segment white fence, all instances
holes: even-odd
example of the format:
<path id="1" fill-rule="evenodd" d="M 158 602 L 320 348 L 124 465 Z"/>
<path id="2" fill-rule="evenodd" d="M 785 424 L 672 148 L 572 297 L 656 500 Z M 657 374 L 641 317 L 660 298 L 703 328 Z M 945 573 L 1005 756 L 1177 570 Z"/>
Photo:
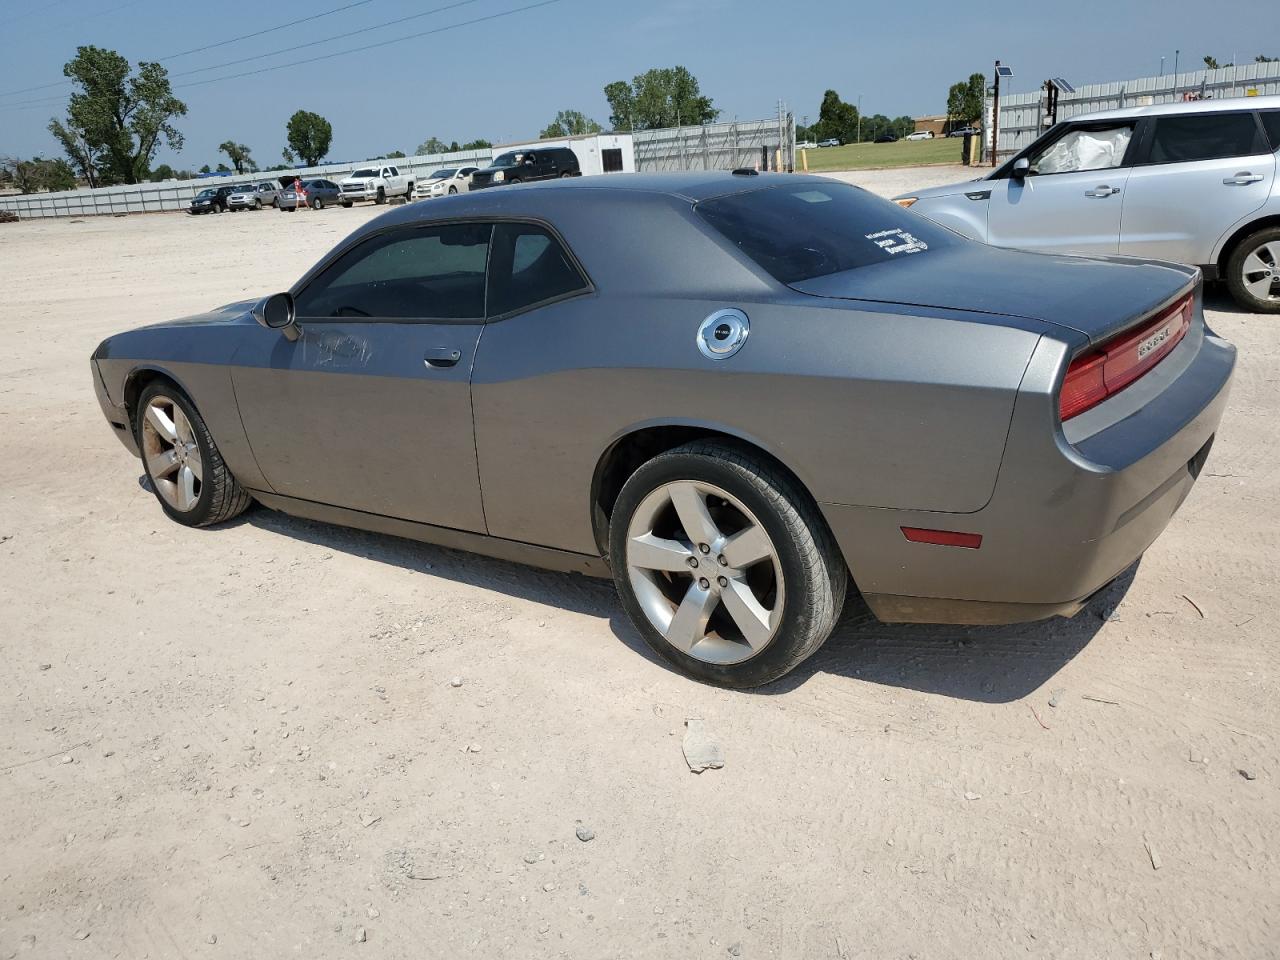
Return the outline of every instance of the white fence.
<path id="1" fill-rule="evenodd" d="M 789 116 L 785 118 L 641 131 L 633 133 L 637 171 L 696 169 L 728 169 L 760 163 L 762 169 L 773 162 L 774 152 L 782 145 L 784 167 L 794 164 L 794 125 Z M 328 164 L 294 170 L 79 190 L 0 197 L 0 209 L 12 211 L 24 218 L 108 215 L 185 210 L 197 192 L 218 185 L 261 181 L 296 173 L 303 178 L 320 177 L 337 180 L 366 163 Z M 418 179 L 436 168 L 469 165 L 487 166 L 494 153 L 489 149 L 396 159 L 392 162 Z"/>
<path id="2" fill-rule="evenodd" d="M 252 173 L 207 178 L 24 195 L 0 197 L 0 209 L 10 210 L 24 218 L 106 215 L 184 210 L 200 190 L 222 185 L 264 181 L 296 173 L 303 178 L 321 177 L 338 180 L 367 163 L 322 165 L 294 170 Z M 487 165 L 492 157 L 491 150 L 481 150 L 404 158 L 391 161 L 404 172 L 409 172 L 417 178 L 441 167 L 468 165 Z"/>
<path id="3" fill-rule="evenodd" d="M 1056 118 L 1061 121 L 1077 115 L 1099 111 L 1180 101 L 1188 94 L 1215 99 L 1245 97 L 1251 89 L 1261 96 L 1280 94 L 1280 62 L 1245 64 L 1213 70 L 1202 70 L 1116 82 L 1084 85 L 1073 94 L 1061 94 Z M 999 156 L 1003 158 L 1011 155 L 1029 144 L 1044 131 L 1045 99 L 1043 90 L 1001 97 L 999 127 Z"/>

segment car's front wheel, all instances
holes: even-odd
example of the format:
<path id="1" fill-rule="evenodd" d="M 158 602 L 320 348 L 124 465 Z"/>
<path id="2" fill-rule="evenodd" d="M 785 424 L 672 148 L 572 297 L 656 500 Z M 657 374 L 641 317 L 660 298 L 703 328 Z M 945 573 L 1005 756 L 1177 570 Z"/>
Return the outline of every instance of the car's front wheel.
<path id="1" fill-rule="evenodd" d="M 698 440 L 657 456 L 640 467 L 623 486 L 610 519 L 610 561 L 622 603 L 647 644 L 664 659 L 695 679 L 735 688 L 753 687 L 782 677 L 819 648 L 833 630 L 845 598 L 849 575 L 832 537 L 811 498 L 785 472 L 762 456 L 728 443 Z"/>
<path id="2" fill-rule="evenodd" d="M 455 195 L 459 192 L 456 187 L 451 185 L 448 190 L 448 195 Z"/>
<path id="3" fill-rule="evenodd" d="M 187 526 L 205 526 L 228 520 L 243 512 L 252 502 L 250 495 L 240 486 L 224 462 L 203 420 L 188 397 L 173 384 L 158 381 L 145 388 L 140 397 L 135 416 L 135 429 L 147 477 L 163 510 L 172 519 Z"/>
<path id="4" fill-rule="evenodd" d="M 1226 277 L 1228 288 L 1236 302 L 1246 309 L 1255 312 L 1280 313 L 1280 227 L 1269 227 L 1255 232 L 1238 245 L 1228 260 Z"/>

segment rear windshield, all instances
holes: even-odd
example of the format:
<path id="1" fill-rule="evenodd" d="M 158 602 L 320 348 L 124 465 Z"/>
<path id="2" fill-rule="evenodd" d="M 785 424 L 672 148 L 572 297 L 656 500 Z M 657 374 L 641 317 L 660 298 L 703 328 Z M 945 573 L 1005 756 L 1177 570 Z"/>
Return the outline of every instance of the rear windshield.
<path id="1" fill-rule="evenodd" d="M 802 182 L 740 193 L 698 203 L 695 208 L 703 219 L 778 281 L 789 284 L 896 259 L 920 255 L 961 242 L 955 234 L 859 188 L 838 183 Z"/>

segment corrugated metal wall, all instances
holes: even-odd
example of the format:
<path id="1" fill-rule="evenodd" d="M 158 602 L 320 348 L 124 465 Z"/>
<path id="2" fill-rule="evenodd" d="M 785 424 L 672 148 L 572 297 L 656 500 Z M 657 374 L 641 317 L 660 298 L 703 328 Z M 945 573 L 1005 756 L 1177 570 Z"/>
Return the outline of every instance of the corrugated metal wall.
<path id="1" fill-rule="evenodd" d="M 1201 94 L 1213 99 L 1244 97 L 1249 89 L 1255 89 L 1259 96 L 1280 94 L 1280 62 L 1246 64 L 1214 70 L 1202 70 L 1107 83 L 1083 85 L 1072 95 L 1062 94 L 1059 100 L 1058 121 L 1097 111 L 1180 101 L 1188 93 Z M 1045 104 L 1043 90 L 1001 97 L 999 129 L 999 156 L 1004 159 L 1031 143 L 1044 129 Z"/>
<path id="2" fill-rule="evenodd" d="M 643 131 L 633 133 L 636 168 L 639 172 L 691 169 L 730 169 L 758 164 L 765 169 L 764 157 L 773 158 L 781 143 L 784 167 L 794 165 L 794 124 L 790 117 Z M 291 170 L 215 178 L 0 197 L 0 209 L 15 211 L 21 218 L 103 215 L 184 210 L 197 192 L 216 185 L 272 179 Z M 487 165 L 493 154 L 488 150 L 403 158 L 391 162 L 419 177 L 436 168 L 468 164 Z M 301 177 L 322 177 L 338 180 L 363 164 L 326 164 L 297 171 Z"/>

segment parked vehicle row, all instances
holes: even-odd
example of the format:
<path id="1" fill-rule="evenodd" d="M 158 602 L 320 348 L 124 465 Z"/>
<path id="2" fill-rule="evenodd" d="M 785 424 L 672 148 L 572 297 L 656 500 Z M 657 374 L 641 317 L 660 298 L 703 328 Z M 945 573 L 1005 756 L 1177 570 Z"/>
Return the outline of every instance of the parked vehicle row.
<path id="1" fill-rule="evenodd" d="M 1223 279 L 1236 302 L 1249 311 L 1280 314 L 1280 96 L 1176 103 L 1107 111 L 1074 117 L 1057 125 L 984 178 L 900 195 L 895 201 L 962 234 L 995 246 L 1092 255 L 1128 255 L 1198 266 L 1207 279 Z"/>
<path id="2" fill-rule="evenodd" d="M 486 174 L 484 186 L 580 174 L 576 158 L 571 150 L 553 148 L 541 151 L 503 155 L 489 168 L 466 166 L 439 169 L 420 180 L 401 172 L 396 165 L 361 168 L 336 183 L 326 178 L 312 178 L 302 182 L 300 193 L 291 179 L 273 180 L 209 187 L 200 191 L 189 204 L 188 213 L 194 214 L 275 208 L 285 212 L 294 211 L 304 205 L 314 209 L 337 204 L 347 208 L 358 202 L 369 201 L 379 205 L 397 197 L 405 202 L 466 193 L 473 188 L 473 175 L 482 172 Z"/>

